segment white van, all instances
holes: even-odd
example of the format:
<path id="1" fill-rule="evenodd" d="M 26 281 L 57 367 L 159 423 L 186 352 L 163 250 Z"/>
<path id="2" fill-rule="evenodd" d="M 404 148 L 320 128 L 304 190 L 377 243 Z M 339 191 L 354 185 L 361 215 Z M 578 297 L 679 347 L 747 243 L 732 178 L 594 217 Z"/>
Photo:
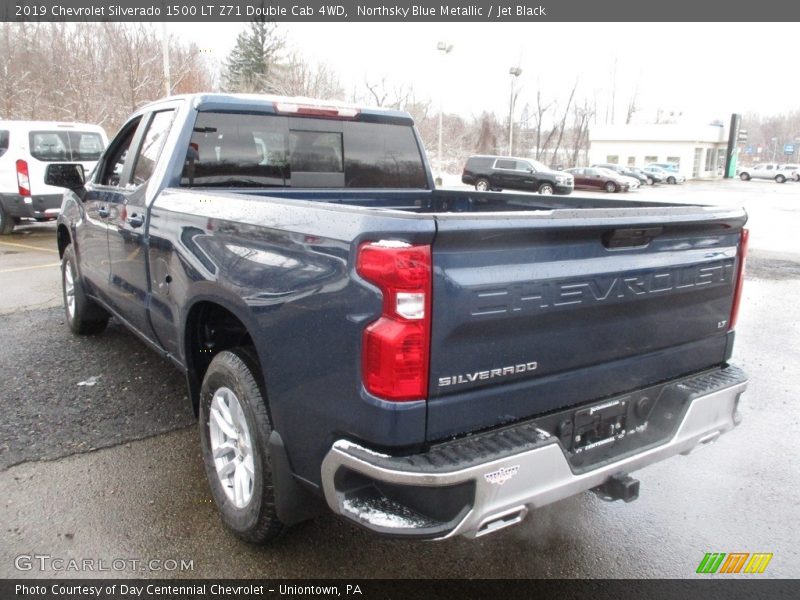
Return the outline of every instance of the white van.
<path id="1" fill-rule="evenodd" d="M 45 174 L 50 164 L 80 163 L 88 176 L 108 142 L 105 131 L 97 125 L 61 122 L 0 120 L 0 234 L 8 234 L 24 218 L 47 220 L 56 218 L 60 209 L 63 193 L 62 188 L 45 185 Z"/>

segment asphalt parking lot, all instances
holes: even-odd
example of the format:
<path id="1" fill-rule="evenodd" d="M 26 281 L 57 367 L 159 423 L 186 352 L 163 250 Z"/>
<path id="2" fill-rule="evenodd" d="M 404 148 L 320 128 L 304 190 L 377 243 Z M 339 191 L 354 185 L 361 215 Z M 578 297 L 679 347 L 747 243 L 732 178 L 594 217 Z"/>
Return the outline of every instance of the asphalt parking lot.
<path id="1" fill-rule="evenodd" d="M 328 515 L 302 524 L 273 546 L 256 549 L 225 532 L 210 501 L 195 427 L 180 374 L 113 320 L 103 336 L 83 338 L 72 337 L 64 323 L 54 225 L 27 225 L 0 239 L 0 329 L 3 341 L 0 345 L 0 527 L 0 577 L 156 576 L 161 577 L 409 577 L 414 578 L 537 577 L 692 577 L 705 552 L 768 552 L 774 555 L 764 575 L 772 577 L 800 577 L 800 551 L 797 547 L 800 479 L 796 441 L 800 432 L 800 341 L 800 184 L 733 180 L 646 188 L 628 195 L 633 200 L 670 200 L 744 206 L 750 215 L 751 249 L 734 359 L 752 377 L 742 405 L 743 423 L 738 429 L 688 457 L 677 457 L 635 473 L 641 484 L 641 496 L 634 504 L 606 503 L 588 493 L 533 512 L 522 525 L 476 540 L 458 539 L 435 543 L 381 539 Z M 91 573 L 17 569 L 15 557 L 33 554 L 72 559 L 192 560 L 192 569 L 144 571 L 137 568 Z"/>

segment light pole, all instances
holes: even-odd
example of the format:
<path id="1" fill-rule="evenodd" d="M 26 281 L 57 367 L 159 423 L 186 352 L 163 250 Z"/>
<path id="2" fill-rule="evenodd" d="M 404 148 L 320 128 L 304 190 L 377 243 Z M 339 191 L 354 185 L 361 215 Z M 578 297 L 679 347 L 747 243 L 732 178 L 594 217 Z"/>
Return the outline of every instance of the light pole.
<path id="1" fill-rule="evenodd" d="M 441 178 L 443 170 L 443 159 L 442 155 L 443 139 L 443 77 L 444 69 L 442 69 L 442 75 L 440 75 L 439 96 L 439 107 L 438 130 L 438 155 L 437 159 L 438 163 L 439 177 Z M 437 50 L 443 52 L 443 57 L 450 53 L 454 45 L 439 41 L 437 45 Z"/>
<path id="2" fill-rule="evenodd" d="M 509 69 L 509 73 L 511 76 L 511 91 L 510 100 L 509 123 L 509 138 L 508 155 L 513 157 L 513 118 L 515 99 L 514 89 L 515 87 L 515 82 L 518 76 L 521 75 L 522 70 L 518 67 L 513 67 Z"/>
<path id="3" fill-rule="evenodd" d="M 777 153 L 778 139 L 777 137 L 774 137 L 770 140 L 775 143 L 774 144 L 773 155 L 772 162 L 775 162 L 777 157 Z"/>

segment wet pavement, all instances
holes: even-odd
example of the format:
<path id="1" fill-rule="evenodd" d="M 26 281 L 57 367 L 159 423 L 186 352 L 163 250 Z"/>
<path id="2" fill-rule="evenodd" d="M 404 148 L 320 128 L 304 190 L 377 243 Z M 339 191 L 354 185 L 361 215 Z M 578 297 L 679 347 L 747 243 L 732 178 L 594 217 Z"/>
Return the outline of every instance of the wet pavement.
<path id="1" fill-rule="evenodd" d="M 752 208 L 753 245 L 733 361 L 752 377 L 742 403 L 743 423 L 738 429 L 687 457 L 676 457 L 635 473 L 641 484 L 641 497 L 631 504 L 603 502 L 589 493 L 532 512 L 523 524 L 477 540 L 458 539 L 435 543 L 382 539 L 329 515 L 298 526 L 274 546 L 258 548 L 242 543 L 223 529 L 210 500 L 194 425 L 180 374 L 113 319 L 104 335 L 80 339 L 68 333 L 60 308 L 26 308 L 58 304 L 58 269 L 40 269 L 5 272 L 0 309 L 0 371 L 0 528 L 0 577 L 121 576 L 198 577 L 692 577 L 705 552 L 773 552 L 765 576 L 799 577 L 800 551 L 797 546 L 800 478 L 796 440 L 800 431 L 800 372 L 800 242 L 785 237 L 800 226 L 800 186 L 758 186 L 765 194 L 739 199 L 742 187 L 701 184 L 684 185 L 679 195 L 703 190 L 702 201 L 738 201 Z M 42 247 L 42 251 L 0 244 L 0 271 L 54 262 L 44 249 L 54 245 L 54 230 L 39 226 L 36 231 L 0 238 L 0 242 Z M 34 554 L 66 559 L 125 560 L 124 569 L 78 573 L 49 569 L 17 570 L 15 557 Z M 173 569 L 171 561 L 191 561 L 191 568 Z M 153 559 L 161 563 L 133 565 L 130 561 Z M 38 283 L 26 293 L 26 280 Z M 18 300 L 7 300 L 10 287 Z M 97 378 L 92 386 L 77 384 Z"/>

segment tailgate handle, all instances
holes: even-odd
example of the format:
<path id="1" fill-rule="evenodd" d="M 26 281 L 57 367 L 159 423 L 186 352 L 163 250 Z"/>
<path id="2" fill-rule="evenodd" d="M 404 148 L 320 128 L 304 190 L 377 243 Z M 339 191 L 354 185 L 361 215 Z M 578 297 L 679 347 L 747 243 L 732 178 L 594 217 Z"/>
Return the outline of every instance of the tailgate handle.
<path id="1" fill-rule="evenodd" d="M 607 232 L 602 236 L 603 245 L 608 249 L 642 247 L 648 245 L 652 240 L 663 232 L 663 227 L 654 227 L 652 228 L 638 228 L 618 229 Z"/>

